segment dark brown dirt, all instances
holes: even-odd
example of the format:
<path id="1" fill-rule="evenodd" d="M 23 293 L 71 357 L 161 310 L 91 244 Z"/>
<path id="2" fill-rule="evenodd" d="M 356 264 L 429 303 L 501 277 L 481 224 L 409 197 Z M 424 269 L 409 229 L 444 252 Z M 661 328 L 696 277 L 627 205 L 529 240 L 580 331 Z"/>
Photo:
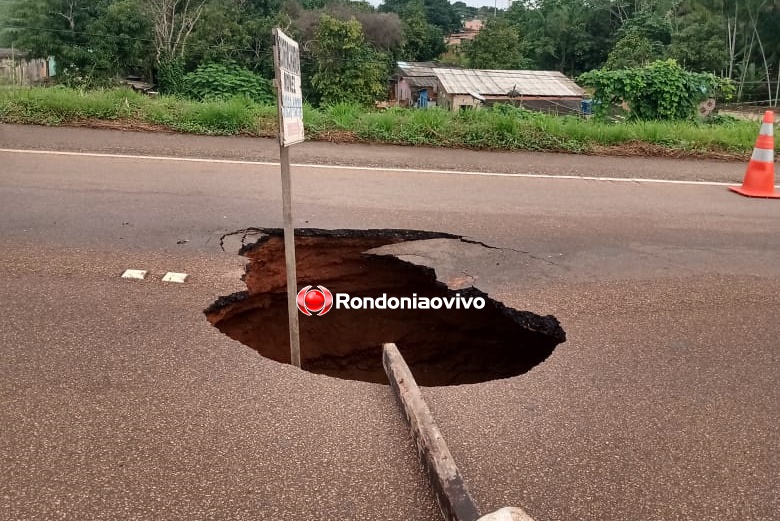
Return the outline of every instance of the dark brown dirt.
<path id="1" fill-rule="evenodd" d="M 566 336 L 556 319 L 511 309 L 472 288 L 458 291 L 461 296 L 483 297 L 487 303 L 484 309 L 394 310 L 366 309 L 334 309 L 321 316 L 300 316 L 302 363 L 304 369 L 341 378 L 383 383 L 387 381 L 381 362 L 381 345 L 386 342 L 396 343 L 420 384 L 430 386 L 472 383 L 514 376 L 526 372 L 546 359 Z M 389 231 L 373 232 L 346 231 L 339 233 L 328 232 L 319 236 L 304 231 L 308 236 L 295 237 L 299 286 L 322 285 L 334 293 L 348 293 L 352 297 L 407 296 L 432 297 L 453 297 L 456 293 L 437 281 L 433 270 L 411 265 L 391 256 L 365 255 L 365 250 L 410 239 L 441 238 L 441 234 L 414 233 Z M 283 239 L 276 230 L 243 254 L 251 260 L 244 278 L 248 291 L 220 299 L 206 311 L 208 320 L 227 335 L 255 349 L 264 356 L 283 363 L 290 362 Z"/>
<path id="2" fill-rule="evenodd" d="M 703 159 L 728 161 L 749 159 L 751 153 L 742 153 L 722 151 L 707 151 L 675 149 L 651 143 L 637 142 L 629 142 L 618 145 L 606 146 L 593 146 L 588 153 L 595 155 L 630 157 L 661 157 L 675 159 Z"/>
<path id="3" fill-rule="evenodd" d="M 145 122 L 144 121 L 127 119 L 106 120 L 102 120 L 94 118 L 72 121 L 63 125 L 66 126 L 100 129 L 152 132 L 171 134 L 177 133 L 175 130 L 163 125 Z"/>

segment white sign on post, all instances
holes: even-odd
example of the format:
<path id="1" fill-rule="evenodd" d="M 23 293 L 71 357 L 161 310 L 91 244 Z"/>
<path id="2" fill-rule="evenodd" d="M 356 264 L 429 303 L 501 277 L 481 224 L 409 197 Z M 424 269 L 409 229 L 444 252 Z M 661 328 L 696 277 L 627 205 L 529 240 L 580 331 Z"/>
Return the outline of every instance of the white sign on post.
<path id="1" fill-rule="evenodd" d="M 284 34 L 279 28 L 274 28 L 274 56 L 277 74 L 278 97 L 280 117 L 280 144 L 285 147 L 304 141 L 303 108 L 299 51 L 298 43 Z"/>
<path id="2" fill-rule="evenodd" d="M 273 30 L 274 44 L 274 54 L 279 120 L 280 167 L 281 171 L 285 252 L 291 361 L 292 365 L 301 367 L 300 342 L 297 301 L 297 282 L 294 233 L 292 210 L 292 183 L 290 169 L 289 146 L 304 141 L 303 112 L 299 52 L 298 44 L 283 33 L 278 27 Z"/>

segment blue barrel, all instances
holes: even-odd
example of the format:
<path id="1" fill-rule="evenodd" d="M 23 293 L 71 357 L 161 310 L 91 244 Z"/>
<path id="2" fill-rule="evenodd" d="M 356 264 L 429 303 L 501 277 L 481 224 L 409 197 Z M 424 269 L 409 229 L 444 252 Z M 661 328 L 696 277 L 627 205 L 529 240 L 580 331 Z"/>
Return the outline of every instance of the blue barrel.
<path id="1" fill-rule="evenodd" d="M 421 108 L 427 108 L 428 104 L 428 93 L 427 89 L 421 89 L 419 92 L 418 107 Z"/>
<path id="2" fill-rule="evenodd" d="M 592 110 L 593 100 L 589 99 L 585 99 L 581 101 L 581 111 L 583 115 L 590 115 L 592 114 Z"/>

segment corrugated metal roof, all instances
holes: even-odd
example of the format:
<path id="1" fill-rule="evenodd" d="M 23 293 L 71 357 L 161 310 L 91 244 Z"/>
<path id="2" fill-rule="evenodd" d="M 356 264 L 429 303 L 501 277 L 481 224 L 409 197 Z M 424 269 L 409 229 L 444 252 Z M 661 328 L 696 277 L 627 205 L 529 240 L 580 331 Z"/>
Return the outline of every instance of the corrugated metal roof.
<path id="1" fill-rule="evenodd" d="M 434 88 L 437 84 L 437 78 L 434 76 L 407 76 L 405 78 L 409 85 L 413 87 L 420 88 Z"/>
<path id="2" fill-rule="evenodd" d="M 456 69 L 436 68 L 431 70 L 441 83 L 444 90 L 450 94 L 468 94 L 473 92 L 486 96 L 505 96 L 514 89 L 521 96 L 580 97 L 584 94 L 584 90 L 573 81 L 558 71 Z"/>
<path id="3" fill-rule="evenodd" d="M 435 80 L 435 75 L 432 73 L 437 64 L 430 62 L 402 62 L 398 61 L 397 65 L 403 76 L 410 77 L 431 77 Z"/>
<path id="4" fill-rule="evenodd" d="M 26 52 L 21 51 L 18 49 L 4 48 L 0 48 L 0 58 L 9 58 L 14 57 L 17 59 L 24 59 L 26 56 Z"/>
<path id="5" fill-rule="evenodd" d="M 437 85 L 438 81 L 432 70 L 439 66 L 434 62 L 408 62 L 398 61 L 397 65 L 401 75 L 406 79 L 410 86 L 417 88 L 433 88 Z"/>

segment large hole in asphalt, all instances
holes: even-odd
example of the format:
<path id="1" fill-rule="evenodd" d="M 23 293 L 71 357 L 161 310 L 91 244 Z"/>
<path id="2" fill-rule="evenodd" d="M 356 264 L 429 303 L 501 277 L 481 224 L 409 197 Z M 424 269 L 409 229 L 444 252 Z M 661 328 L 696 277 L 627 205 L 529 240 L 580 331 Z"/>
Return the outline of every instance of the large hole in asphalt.
<path id="1" fill-rule="evenodd" d="M 396 343 L 420 386 L 435 386 L 474 383 L 515 376 L 526 372 L 546 359 L 566 336 L 556 318 L 513 309 L 474 288 L 452 290 L 437 280 L 433 269 L 410 264 L 393 256 L 366 254 L 371 249 L 400 242 L 442 238 L 457 240 L 461 238 L 444 234 L 401 230 L 325 230 L 297 229 L 296 246 L 298 287 L 323 286 L 333 293 L 348 293 L 351 299 L 369 297 L 415 297 L 419 307 L 421 299 L 432 299 L 472 299 L 470 309 L 350 309 L 333 307 L 326 313 L 311 316 L 299 315 L 302 369 L 339 378 L 381 383 L 388 383 L 381 361 L 381 344 L 388 342 Z M 260 239 L 239 252 L 250 260 L 243 278 L 248 290 L 218 299 L 205 312 L 209 321 L 226 335 L 251 347 L 266 357 L 282 363 L 290 363 L 283 235 L 279 229 L 256 229 Z M 482 310 L 472 307 L 481 303 L 479 299 L 485 300 Z"/>

